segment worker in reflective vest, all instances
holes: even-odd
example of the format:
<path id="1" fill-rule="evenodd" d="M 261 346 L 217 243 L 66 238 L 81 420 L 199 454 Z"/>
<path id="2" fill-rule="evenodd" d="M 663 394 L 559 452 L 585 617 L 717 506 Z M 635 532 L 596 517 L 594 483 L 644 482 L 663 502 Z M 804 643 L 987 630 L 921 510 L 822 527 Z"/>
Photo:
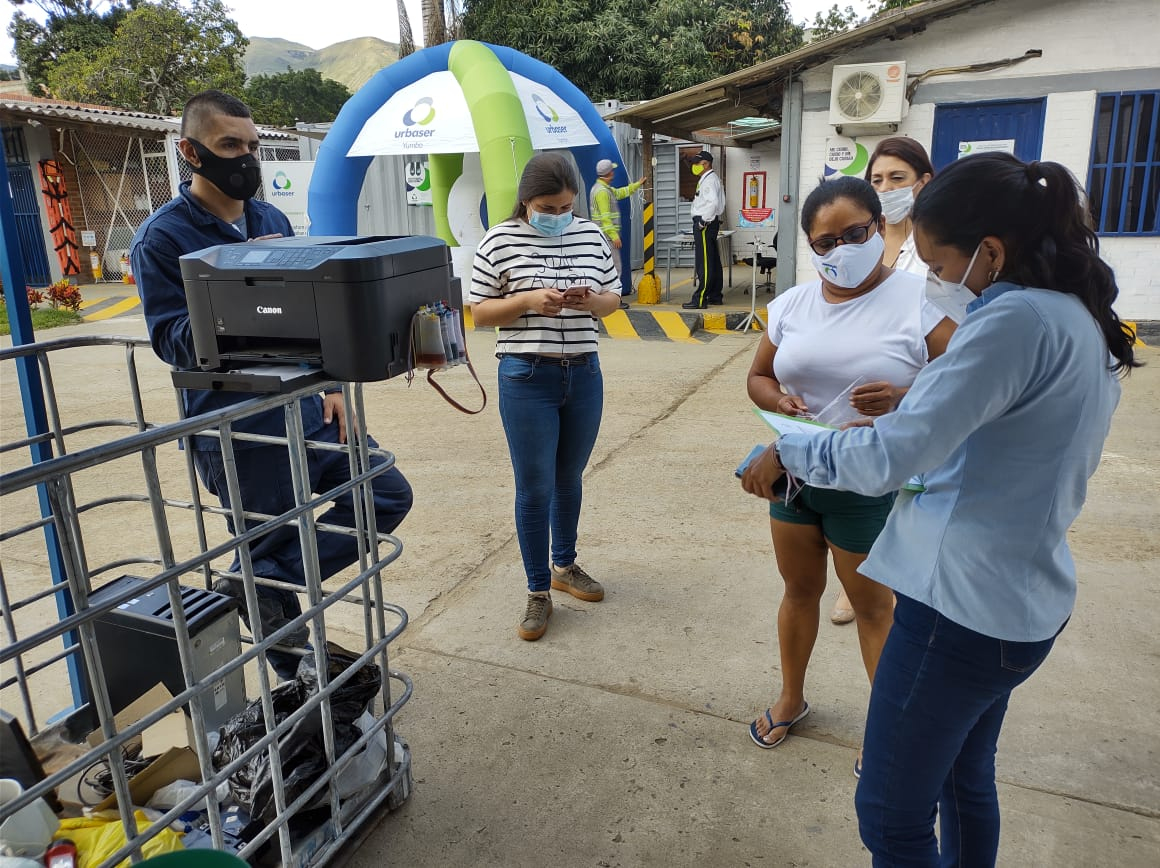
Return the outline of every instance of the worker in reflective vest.
<path id="1" fill-rule="evenodd" d="M 611 185 L 614 172 L 618 165 L 610 160 L 602 159 L 596 165 L 597 180 L 589 192 L 589 209 L 590 219 L 595 222 L 608 241 L 613 251 L 613 258 L 618 275 L 622 274 L 621 251 L 622 244 L 620 236 L 621 215 L 617 202 L 628 197 L 642 186 L 644 182 L 643 177 L 628 185 L 618 188 Z M 622 303 L 622 307 L 628 306 Z"/>

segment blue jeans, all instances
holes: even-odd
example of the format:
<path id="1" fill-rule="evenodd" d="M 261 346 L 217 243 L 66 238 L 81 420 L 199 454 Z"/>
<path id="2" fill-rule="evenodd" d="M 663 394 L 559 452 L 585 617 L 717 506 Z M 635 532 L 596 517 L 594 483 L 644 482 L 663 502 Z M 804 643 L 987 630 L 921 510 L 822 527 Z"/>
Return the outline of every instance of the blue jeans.
<path id="1" fill-rule="evenodd" d="M 239 488 L 244 510 L 277 516 L 296 506 L 287 446 L 256 446 L 235 451 Z M 254 575 L 305 586 L 305 575 L 298 528 L 291 524 L 280 527 L 250 545 Z M 378 533 L 392 533 L 413 506 L 412 488 L 396 466 L 371 480 Z M 311 491 L 319 494 L 350 480 L 348 455 L 331 451 L 307 450 Z M 321 577 L 324 581 L 358 559 L 358 541 L 352 536 L 330 532 L 317 532 L 317 546 Z M 265 635 L 301 614 L 301 606 L 296 593 L 259 585 L 257 591 Z M 196 450 L 193 455 L 196 468 L 206 488 L 218 497 L 223 507 L 231 507 L 220 451 Z M 356 525 L 351 492 L 338 497 L 329 509 L 315 517 L 317 522 L 349 527 Z M 284 679 L 292 678 L 299 662 L 295 655 L 274 650 L 267 655 L 277 674 Z M 337 443 L 338 425 L 335 421 L 308 435 L 309 440 Z M 304 625 L 282 643 L 294 647 L 305 647 L 308 631 Z M 240 572 L 240 561 L 236 554 L 230 570 Z M 381 465 L 385 459 L 371 455 L 371 466 Z M 231 531 L 237 533 L 232 518 L 226 518 Z M 231 583 L 231 591 L 241 595 L 241 589 Z M 378 444 L 368 435 L 368 443 L 373 449 Z M 249 521 L 247 526 L 256 526 L 260 521 Z"/>
<path id="2" fill-rule="evenodd" d="M 515 517 L 517 533 L 530 592 L 550 589 L 549 557 L 556 566 L 570 566 L 576 559 L 577 530 L 582 500 L 582 475 L 596 440 L 602 415 L 603 383 L 598 355 L 594 352 L 567 359 L 502 355 L 498 371 L 499 410 L 508 443 L 515 477 Z"/>
<path id="3" fill-rule="evenodd" d="M 928 606 L 898 594 L 893 626 L 886 642 L 873 683 L 864 742 L 862 772 L 855 798 L 861 838 L 873 856 L 873 866 L 959 866 L 965 868 L 995 865 L 999 838 L 999 811 L 995 780 L 996 746 L 1011 691 L 1029 677 L 1047 657 L 1056 637 L 1036 642 L 1012 642 L 987 637 L 952 622 Z M 934 832 L 936 811 L 940 821 L 941 858 Z"/>

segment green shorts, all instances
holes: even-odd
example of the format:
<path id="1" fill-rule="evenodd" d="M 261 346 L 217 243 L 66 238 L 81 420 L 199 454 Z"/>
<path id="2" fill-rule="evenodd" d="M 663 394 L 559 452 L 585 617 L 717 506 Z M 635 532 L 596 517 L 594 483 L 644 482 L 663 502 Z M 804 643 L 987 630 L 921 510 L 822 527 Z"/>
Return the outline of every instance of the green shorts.
<path id="1" fill-rule="evenodd" d="M 868 553 L 885 524 L 895 499 L 894 493 L 878 497 L 870 497 L 849 492 L 818 488 L 805 485 L 788 506 L 782 501 L 771 501 L 769 511 L 771 519 L 793 524 L 814 525 L 820 527 L 826 540 L 835 546 L 848 552 L 861 554 Z"/>

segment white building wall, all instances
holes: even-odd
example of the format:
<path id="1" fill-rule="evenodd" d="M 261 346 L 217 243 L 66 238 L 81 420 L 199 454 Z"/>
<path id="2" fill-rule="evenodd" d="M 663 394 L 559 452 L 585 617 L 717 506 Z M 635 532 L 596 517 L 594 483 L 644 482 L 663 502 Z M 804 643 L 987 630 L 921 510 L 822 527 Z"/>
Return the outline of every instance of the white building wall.
<path id="1" fill-rule="evenodd" d="M 828 100 L 834 64 L 906 60 L 908 74 L 1020 56 L 1030 49 L 1041 49 L 1044 55 L 1003 69 L 974 74 L 958 73 L 930 77 L 918 87 L 913 104 L 895 134 L 912 136 L 931 147 L 936 104 L 973 103 L 989 99 L 1047 97 L 1041 158 L 1066 165 L 1082 184 L 1086 185 L 1098 91 L 1108 89 L 1099 83 L 1124 79 L 1144 82 L 1134 87 L 1160 88 L 1160 41 L 1147 37 L 1139 28 L 1155 16 L 1155 0 L 999 0 L 930 24 L 924 32 L 896 41 L 883 40 L 802 74 L 805 95 L 799 206 L 823 172 L 825 139 L 836 134 L 828 122 Z M 1160 238 L 1152 237 L 1100 237 L 1101 254 L 1116 272 L 1121 294 L 1116 310 L 1127 319 L 1160 320 Z M 814 276 L 805 239 L 799 235 L 796 279 L 801 282 Z M 853 136 L 871 148 L 884 134 Z"/>
<path id="2" fill-rule="evenodd" d="M 738 228 L 740 208 L 745 207 L 743 184 L 745 173 L 755 171 L 766 172 L 765 207 L 774 208 L 774 218 L 780 205 L 780 139 L 758 143 L 750 148 L 735 147 L 726 149 L 726 176 L 723 180 L 726 194 L 725 228 L 734 229 L 733 252 L 735 259 L 751 256 L 751 244 L 755 236 L 759 236 L 763 245 L 771 244 L 777 228 L 757 230 Z"/>

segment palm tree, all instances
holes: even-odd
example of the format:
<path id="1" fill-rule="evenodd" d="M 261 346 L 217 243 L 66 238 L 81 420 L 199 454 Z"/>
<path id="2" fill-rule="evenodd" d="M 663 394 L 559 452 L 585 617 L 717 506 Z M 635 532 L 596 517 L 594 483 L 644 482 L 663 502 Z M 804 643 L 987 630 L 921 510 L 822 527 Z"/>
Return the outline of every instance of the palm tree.
<path id="1" fill-rule="evenodd" d="M 398 54 L 399 60 L 413 53 L 415 49 L 411 26 L 404 0 L 398 0 L 399 26 L 399 50 Z"/>
<path id="2" fill-rule="evenodd" d="M 423 24 L 423 44 L 428 47 L 447 41 L 442 0 L 423 0 L 421 5 Z"/>
<path id="3" fill-rule="evenodd" d="M 445 35 L 447 42 L 461 38 L 462 14 L 462 3 L 457 0 L 447 0 L 445 11 Z"/>

